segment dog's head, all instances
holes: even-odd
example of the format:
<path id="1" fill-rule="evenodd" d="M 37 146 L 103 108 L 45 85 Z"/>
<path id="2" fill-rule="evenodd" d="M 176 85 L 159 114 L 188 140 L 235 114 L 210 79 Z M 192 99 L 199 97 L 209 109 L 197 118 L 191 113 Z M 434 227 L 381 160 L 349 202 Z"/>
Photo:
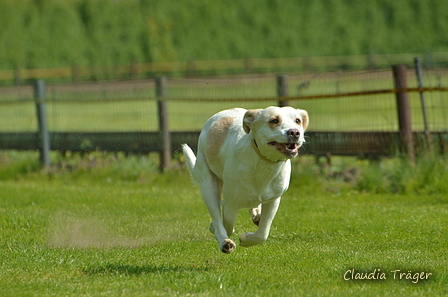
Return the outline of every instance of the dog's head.
<path id="1" fill-rule="evenodd" d="M 269 107 L 265 109 L 248 110 L 244 116 L 243 127 L 246 133 L 251 133 L 260 152 L 266 159 L 273 161 L 278 161 L 293 158 L 297 156 L 299 147 L 305 142 L 304 133 L 307 128 L 309 123 L 309 119 L 307 111 L 290 107 Z"/>

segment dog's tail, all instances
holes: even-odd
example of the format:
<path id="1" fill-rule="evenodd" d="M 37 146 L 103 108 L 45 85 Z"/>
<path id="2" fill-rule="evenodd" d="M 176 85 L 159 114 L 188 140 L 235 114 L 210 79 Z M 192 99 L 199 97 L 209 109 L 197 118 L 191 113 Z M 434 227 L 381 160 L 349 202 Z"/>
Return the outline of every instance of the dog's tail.
<path id="1" fill-rule="evenodd" d="M 185 160 L 185 162 L 189 171 L 190 171 L 190 173 L 194 178 L 194 169 L 196 162 L 196 157 L 194 153 L 190 147 L 186 144 L 182 144 L 182 149 Z"/>

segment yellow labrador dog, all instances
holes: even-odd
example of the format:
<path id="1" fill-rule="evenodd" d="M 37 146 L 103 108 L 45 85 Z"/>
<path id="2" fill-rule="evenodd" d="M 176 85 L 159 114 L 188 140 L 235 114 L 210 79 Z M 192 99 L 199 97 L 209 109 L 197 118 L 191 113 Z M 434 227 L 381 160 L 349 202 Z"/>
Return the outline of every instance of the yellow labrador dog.
<path id="1" fill-rule="evenodd" d="M 225 253 L 232 253 L 236 247 L 235 243 L 229 238 L 234 232 L 234 225 L 239 209 L 248 208 L 253 221 L 259 227 L 255 233 L 245 233 L 240 235 L 240 244 L 245 247 L 252 246 L 264 242 L 269 235 L 271 224 L 277 211 L 282 194 L 287 190 L 290 180 L 291 167 L 290 160 L 298 155 L 298 149 L 305 142 L 304 134 L 309 122 L 308 113 L 304 110 L 287 107 L 269 107 L 265 109 L 247 110 L 240 108 L 221 111 L 210 118 L 205 124 L 199 137 L 197 158 L 188 145 L 184 143 L 182 147 L 187 166 L 193 177 L 199 182 L 204 202 L 208 208 L 212 219 L 210 230 L 218 241 L 220 250 Z M 223 197 L 221 202 L 221 192 Z"/>

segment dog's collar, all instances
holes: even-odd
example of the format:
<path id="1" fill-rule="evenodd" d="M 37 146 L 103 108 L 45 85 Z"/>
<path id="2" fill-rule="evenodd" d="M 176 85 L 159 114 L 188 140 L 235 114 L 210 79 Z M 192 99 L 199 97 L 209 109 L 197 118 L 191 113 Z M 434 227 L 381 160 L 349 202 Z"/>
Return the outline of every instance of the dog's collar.
<path id="1" fill-rule="evenodd" d="M 261 152 L 258 147 L 258 144 L 257 144 L 255 139 L 252 139 L 252 145 L 255 151 L 260 158 L 266 161 L 274 163 L 277 163 L 287 161 L 285 160 L 273 161 L 265 157 Z"/>

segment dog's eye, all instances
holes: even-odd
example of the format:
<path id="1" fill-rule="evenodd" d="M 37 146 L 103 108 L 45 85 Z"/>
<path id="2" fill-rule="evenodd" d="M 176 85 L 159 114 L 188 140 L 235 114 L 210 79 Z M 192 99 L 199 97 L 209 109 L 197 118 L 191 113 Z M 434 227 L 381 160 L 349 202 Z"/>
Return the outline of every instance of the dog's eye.
<path id="1" fill-rule="evenodd" d="M 301 120 L 297 118 L 295 121 L 298 125 L 299 124 L 301 123 Z"/>
<path id="2" fill-rule="evenodd" d="M 274 124 L 278 124 L 279 122 L 280 121 L 276 118 L 272 119 L 269 121 L 269 123 Z"/>

